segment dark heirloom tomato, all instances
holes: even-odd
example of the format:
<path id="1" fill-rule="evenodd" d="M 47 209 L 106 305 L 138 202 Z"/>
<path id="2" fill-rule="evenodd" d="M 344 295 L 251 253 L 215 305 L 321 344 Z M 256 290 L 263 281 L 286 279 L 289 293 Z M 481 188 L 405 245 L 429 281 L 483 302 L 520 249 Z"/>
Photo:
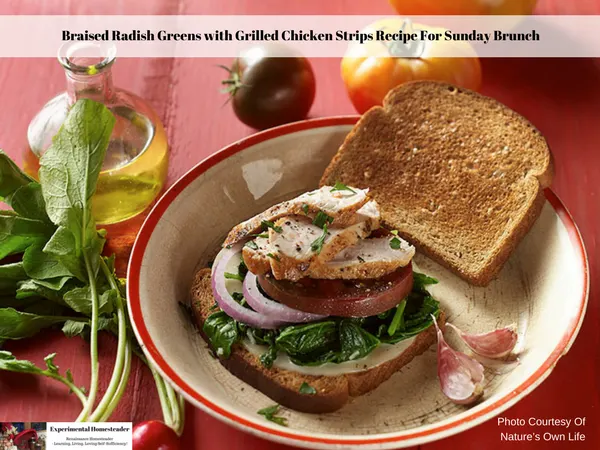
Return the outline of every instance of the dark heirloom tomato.
<path id="1" fill-rule="evenodd" d="M 277 280 L 273 277 L 268 275 L 262 275 L 258 277 L 260 286 L 269 296 L 283 304 L 298 310 L 313 313 L 344 317 L 365 317 L 375 315 L 388 310 L 395 306 L 410 293 L 413 283 L 412 265 L 410 264 L 383 277 L 373 280 L 318 280 L 306 278 L 296 282 L 285 280 Z"/>
<path id="2" fill-rule="evenodd" d="M 281 47 L 265 47 L 253 47 L 245 52 L 243 56 L 235 60 L 233 66 L 229 70 L 230 78 L 221 82 L 228 87 L 224 90 L 230 94 L 235 114 L 244 123 L 259 130 L 303 119 L 307 116 L 313 102 L 315 94 L 315 77 L 309 61 L 304 57 L 279 57 L 271 56 L 281 51 Z"/>

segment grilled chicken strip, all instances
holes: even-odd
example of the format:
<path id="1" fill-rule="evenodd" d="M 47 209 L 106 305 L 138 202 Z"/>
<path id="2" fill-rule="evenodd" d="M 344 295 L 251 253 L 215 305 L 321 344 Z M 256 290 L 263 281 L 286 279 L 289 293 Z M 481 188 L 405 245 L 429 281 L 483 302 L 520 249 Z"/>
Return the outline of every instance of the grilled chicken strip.
<path id="1" fill-rule="evenodd" d="M 415 254 L 415 248 L 407 242 L 394 236 L 387 236 L 379 238 L 364 239 L 352 246 L 344 249 L 329 261 L 323 264 L 313 264 L 305 275 L 317 279 L 369 279 L 378 278 L 408 264 Z M 394 238 L 400 241 L 399 249 L 393 248 L 391 242 Z"/>
<path id="2" fill-rule="evenodd" d="M 303 194 L 294 199 L 280 203 L 234 227 L 228 235 L 223 245 L 224 247 L 232 245 L 247 238 L 252 234 L 256 234 L 262 229 L 264 221 L 272 222 L 283 217 L 295 215 L 303 215 L 314 217 L 320 210 L 333 218 L 337 226 L 342 227 L 355 223 L 357 219 L 357 212 L 368 200 L 368 189 L 349 188 L 342 190 L 336 190 L 330 186 L 325 186 L 320 189 Z"/>
<path id="3" fill-rule="evenodd" d="M 249 271 L 255 274 L 263 274 L 268 272 L 271 270 L 270 261 L 270 257 L 268 256 L 272 251 L 267 237 L 258 237 L 252 241 L 250 241 L 243 247 L 242 252 L 243 260 Z"/>
<path id="4" fill-rule="evenodd" d="M 296 281 L 306 276 L 306 272 L 314 264 L 321 265 L 332 259 L 345 248 L 355 244 L 369 235 L 374 228 L 378 227 L 380 221 L 365 216 L 364 220 L 353 225 L 343 228 L 335 227 L 335 219 L 324 236 L 325 230 L 312 223 L 309 218 L 298 216 L 279 219 L 275 224 L 282 228 L 280 233 L 272 229 L 269 230 L 269 242 L 274 258 L 270 259 L 271 269 L 275 278 Z M 323 243 L 318 243 L 321 238 Z"/>

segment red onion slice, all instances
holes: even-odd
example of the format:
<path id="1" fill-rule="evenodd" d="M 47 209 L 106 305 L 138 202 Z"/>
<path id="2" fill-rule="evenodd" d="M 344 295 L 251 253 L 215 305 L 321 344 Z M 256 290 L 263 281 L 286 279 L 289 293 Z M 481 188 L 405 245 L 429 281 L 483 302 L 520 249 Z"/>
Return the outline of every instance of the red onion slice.
<path id="1" fill-rule="evenodd" d="M 257 285 L 257 276 L 250 272 L 248 272 L 243 283 L 243 291 L 244 297 L 248 303 L 254 310 L 267 316 L 272 319 L 295 323 L 316 321 L 326 318 L 326 315 L 322 315 L 300 311 L 279 303 L 268 298 L 261 293 Z"/>
<path id="2" fill-rule="evenodd" d="M 437 354 L 438 362 L 438 376 L 442 391 L 452 402 L 459 404 L 471 404 L 478 400 L 483 394 L 484 370 L 483 366 L 478 362 L 464 353 L 454 350 L 447 344 L 434 316 L 432 316 L 437 332 L 438 344 Z"/>
<path id="3" fill-rule="evenodd" d="M 238 321 L 256 328 L 267 329 L 276 329 L 286 325 L 286 322 L 275 320 L 265 315 L 244 307 L 235 301 L 227 289 L 225 284 L 226 280 L 225 275 L 227 265 L 232 258 L 241 252 L 242 245 L 238 244 L 230 248 L 226 248 L 221 251 L 218 257 L 217 262 L 212 272 L 211 283 L 213 294 L 218 305 L 229 316 Z"/>
<path id="4" fill-rule="evenodd" d="M 501 358 L 509 354 L 514 348 L 517 342 L 518 336 L 515 325 L 511 325 L 503 328 L 484 333 L 476 334 L 469 334 L 464 332 L 457 327 L 450 323 L 447 323 L 461 338 L 464 343 L 475 353 L 484 357 L 494 359 Z"/>

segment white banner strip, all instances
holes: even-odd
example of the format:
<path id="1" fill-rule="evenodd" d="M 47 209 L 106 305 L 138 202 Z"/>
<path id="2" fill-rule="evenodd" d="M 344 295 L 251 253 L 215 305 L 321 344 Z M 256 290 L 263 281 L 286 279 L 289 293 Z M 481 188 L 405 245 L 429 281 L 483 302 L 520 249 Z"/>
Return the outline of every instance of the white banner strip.
<path id="1" fill-rule="evenodd" d="M 471 45 L 479 57 L 600 57 L 600 16 L 426 16 L 409 18 L 372 16 L 241 16 L 0 16 L 0 57 L 55 57 L 59 47 L 66 42 L 115 42 L 119 57 L 234 57 L 253 44 L 275 42 L 286 44 L 280 53 L 283 57 L 297 52 L 310 57 L 342 57 L 350 45 L 358 46 L 360 55 L 433 56 L 458 57 L 471 51 L 467 43 Z"/>

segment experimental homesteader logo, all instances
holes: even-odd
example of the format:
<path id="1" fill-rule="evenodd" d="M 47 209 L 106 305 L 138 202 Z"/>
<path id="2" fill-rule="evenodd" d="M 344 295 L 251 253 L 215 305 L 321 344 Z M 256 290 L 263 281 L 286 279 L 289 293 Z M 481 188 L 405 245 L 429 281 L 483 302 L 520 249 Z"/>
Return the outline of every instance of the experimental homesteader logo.
<path id="1" fill-rule="evenodd" d="M 74 423 L 48 422 L 47 427 L 46 450 L 63 450 L 68 447 L 82 448 L 87 449 L 102 447 L 108 449 L 132 450 L 132 424 L 127 422 L 101 423 Z"/>

